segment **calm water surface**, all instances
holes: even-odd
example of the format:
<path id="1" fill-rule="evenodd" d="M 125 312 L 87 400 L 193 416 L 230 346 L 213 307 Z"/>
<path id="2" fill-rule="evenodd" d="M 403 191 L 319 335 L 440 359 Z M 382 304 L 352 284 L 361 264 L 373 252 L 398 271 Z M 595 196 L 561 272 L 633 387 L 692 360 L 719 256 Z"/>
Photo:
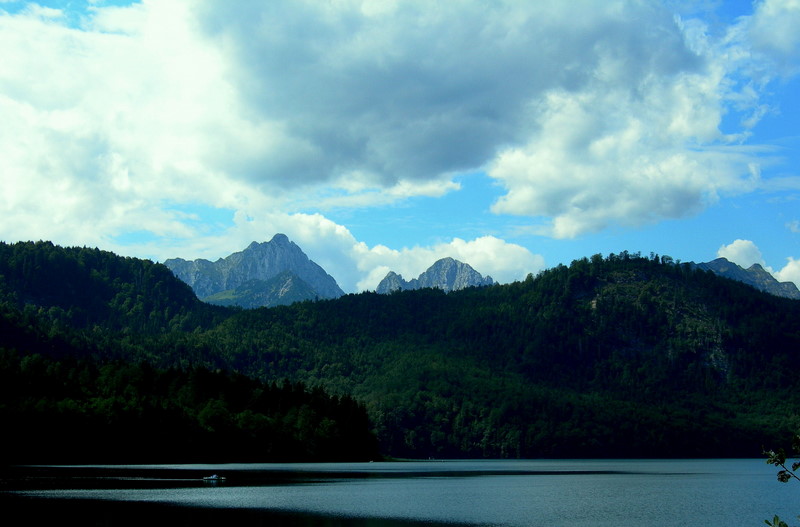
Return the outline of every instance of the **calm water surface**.
<path id="1" fill-rule="evenodd" d="M 67 514 L 79 514 L 87 525 L 134 525 L 146 520 L 154 524 L 193 525 L 232 522 L 253 525 L 350 525 L 375 526 L 424 524 L 524 526 L 757 526 L 777 513 L 791 524 L 800 512 L 800 485 L 782 484 L 775 479 L 776 470 L 761 459 L 744 460 L 606 460 L 538 461 L 443 461 L 349 464 L 168 465 L 117 467 L 21 467 L 4 477 L 0 503 L 5 511 L 18 511 L 39 522 L 57 520 Z M 213 484 L 202 481 L 202 477 L 215 473 L 226 476 L 225 482 Z"/>

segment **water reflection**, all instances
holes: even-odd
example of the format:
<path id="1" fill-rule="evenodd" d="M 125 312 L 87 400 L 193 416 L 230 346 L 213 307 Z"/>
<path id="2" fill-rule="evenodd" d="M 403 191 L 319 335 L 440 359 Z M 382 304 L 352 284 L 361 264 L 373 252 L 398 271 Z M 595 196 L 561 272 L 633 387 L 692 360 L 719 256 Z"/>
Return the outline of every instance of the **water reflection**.
<path id="1" fill-rule="evenodd" d="M 794 489 L 776 483 L 773 470 L 761 460 L 625 461 L 574 461 L 482 461 L 340 464 L 134 466 L 130 467 L 19 467 L 3 476 L 6 492 L 0 493 L 1 505 L 31 512 L 79 507 L 104 525 L 131 525 L 154 514 L 178 524 L 249 523 L 259 525 L 386 525 L 443 524 L 528 526 L 533 525 L 621 526 L 630 525 L 758 525 L 774 514 L 794 518 L 798 511 L 776 509 L 775 503 L 793 503 Z M 226 476 L 225 482 L 210 482 L 202 478 L 214 473 Z"/>

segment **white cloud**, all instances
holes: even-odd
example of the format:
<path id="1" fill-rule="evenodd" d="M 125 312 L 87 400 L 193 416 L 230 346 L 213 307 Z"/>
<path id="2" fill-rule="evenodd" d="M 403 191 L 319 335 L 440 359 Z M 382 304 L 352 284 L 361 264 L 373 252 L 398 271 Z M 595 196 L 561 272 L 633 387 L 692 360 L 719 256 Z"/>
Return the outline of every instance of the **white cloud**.
<path id="1" fill-rule="evenodd" d="M 800 63 L 800 16 L 800 0 L 766 0 L 755 3 L 755 11 L 747 26 L 749 37 L 753 43 L 755 49 L 761 53 L 761 57 L 775 62 L 783 74 L 796 73 Z"/>
<path id="2" fill-rule="evenodd" d="M 285 232 L 350 290 L 374 287 L 387 268 L 415 277 L 439 257 L 452 256 L 503 282 L 542 268 L 541 258 L 492 236 L 403 249 L 363 245 L 345 228 L 319 215 L 296 212 L 330 207 L 379 206 L 417 196 L 439 196 L 460 190 L 454 175 L 484 169 L 507 189 L 493 211 L 542 219 L 544 234 L 565 238 L 615 225 L 635 225 L 694 214 L 726 193 L 745 192 L 760 185 L 758 151 L 738 145 L 768 109 L 760 99 L 767 66 L 755 66 L 756 58 L 769 55 L 780 66 L 795 64 L 797 0 L 769 0 L 719 42 L 707 35 L 699 21 L 679 21 L 655 3 L 625 2 L 483 2 L 274 1 L 146 0 L 123 8 L 94 4 L 78 17 L 38 5 L 0 16 L 0 116 L 0 208 L 4 239 L 50 239 L 58 243 L 147 251 L 157 257 L 223 256 L 277 232 Z M 180 208 L 195 205 L 231 210 L 232 224 L 209 233 Z M 719 129 L 726 111 L 741 112 L 744 128 L 725 136 Z M 161 240 L 127 248 L 114 240 L 140 230 Z M 758 82 L 744 77 L 757 70 L 763 73 Z"/>
<path id="3" fill-rule="evenodd" d="M 96 243 L 125 231 L 144 229 L 160 235 L 191 236 L 191 229 L 162 206 L 167 201 L 187 202 L 194 200 L 219 206 L 234 205 L 237 185 L 226 171 L 236 169 L 237 161 L 265 136 L 256 132 L 261 124 L 252 124 L 238 113 L 239 105 L 223 78 L 219 54 L 193 38 L 185 5 L 174 2 L 149 2 L 128 7 L 99 10 L 90 30 L 75 29 L 28 13 L 0 17 L 0 44 L 4 57 L 0 64 L 0 109 L 4 122 L 0 135 L 0 173 L 4 174 L 0 189 L 6 197 L 2 214 L 9 221 L 5 235 L 20 239 L 44 237 L 70 243 Z"/>
<path id="4" fill-rule="evenodd" d="M 613 89 L 607 92 L 551 93 L 540 111 L 541 131 L 524 147 L 508 149 L 499 156 L 489 170 L 489 175 L 501 181 L 508 191 L 493 207 L 494 212 L 552 218 L 552 224 L 542 232 L 557 238 L 571 238 L 587 232 L 599 231 L 613 224 L 635 226 L 669 218 L 680 218 L 698 212 L 718 198 L 719 193 L 752 190 L 746 155 L 718 148 L 701 151 L 686 150 L 681 143 L 693 120 L 700 121 L 694 128 L 705 134 L 711 134 L 704 127 L 708 121 L 717 122 L 720 116 L 705 117 L 690 101 L 690 93 L 678 94 L 680 82 L 676 82 L 668 95 L 666 87 L 651 89 L 647 100 L 632 100 L 626 89 Z M 670 95 L 682 99 L 671 104 Z M 655 100 L 665 101 L 664 110 Z"/>
<path id="5" fill-rule="evenodd" d="M 749 268 L 754 264 L 759 264 L 767 270 L 772 271 L 767 266 L 760 250 L 755 243 L 749 240 L 738 239 L 730 244 L 721 246 L 717 252 L 717 256 L 724 258 L 736 264 L 745 269 Z"/>
<path id="6" fill-rule="evenodd" d="M 793 282 L 796 286 L 800 287 L 800 259 L 789 257 L 787 260 L 787 264 L 779 271 L 773 274 L 779 282 Z"/>
<path id="7" fill-rule="evenodd" d="M 619 20 L 619 31 L 628 38 L 609 36 L 599 40 L 587 65 L 594 79 L 576 89 L 552 88 L 541 98 L 532 117 L 540 126 L 523 145 L 506 148 L 489 167 L 489 174 L 502 182 L 509 192 L 492 207 L 495 212 L 538 217 L 549 219 L 539 232 L 558 238 L 570 238 L 616 225 L 635 226 L 694 215 L 724 195 L 750 192 L 760 184 L 758 155 L 767 149 L 744 149 L 737 143 L 748 136 L 746 132 L 726 135 L 719 130 L 723 118 L 733 104 L 741 111 L 752 108 L 744 128 L 752 127 L 766 111 L 751 86 L 743 90 L 747 97 L 732 87 L 731 70 L 741 66 L 742 59 L 730 58 L 743 44 L 739 42 L 722 44 L 712 43 L 696 23 L 678 23 L 651 16 L 656 31 L 639 33 L 635 9 Z"/>
<path id="8" fill-rule="evenodd" d="M 461 185 L 447 178 L 435 179 L 428 181 L 412 181 L 401 179 L 388 188 L 380 186 L 368 176 L 363 178 L 358 174 L 352 174 L 341 178 L 330 186 L 297 198 L 293 204 L 300 208 L 314 208 L 321 210 L 346 207 L 350 208 L 373 207 L 392 204 L 413 197 L 440 197 L 451 192 L 460 190 Z"/>

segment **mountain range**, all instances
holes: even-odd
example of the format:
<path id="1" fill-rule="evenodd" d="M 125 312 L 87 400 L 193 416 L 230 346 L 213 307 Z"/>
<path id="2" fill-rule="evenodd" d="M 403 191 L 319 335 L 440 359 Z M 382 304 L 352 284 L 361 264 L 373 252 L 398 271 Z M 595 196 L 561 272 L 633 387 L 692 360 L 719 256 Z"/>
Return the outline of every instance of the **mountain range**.
<path id="1" fill-rule="evenodd" d="M 261 243 L 253 242 L 245 249 L 213 262 L 203 259 L 189 261 L 179 258 L 168 259 L 164 263 L 175 275 L 190 286 L 201 300 L 212 304 L 247 308 L 270 307 L 306 300 L 338 298 L 344 294 L 333 277 L 317 264 L 308 258 L 301 248 L 279 232 L 268 242 Z M 407 281 L 394 271 L 390 271 L 378 285 L 375 291 L 380 294 L 427 288 L 434 288 L 449 292 L 472 287 L 492 286 L 494 282 L 490 276 L 483 276 L 466 263 L 448 257 L 439 260 L 416 278 Z M 800 299 L 800 291 L 792 282 L 779 282 L 757 263 L 746 270 L 722 257 L 710 262 L 691 265 L 723 277 L 742 282 L 767 293 L 793 299 Z"/>
<path id="2" fill-rule="evenodd" d="M 279 233 L 268 242 L 259 243 L 253 242 L 245 249 L 213 262 L 203 259 L 188 261 L 181 258 L 168 259 L 164 263 L 175 275 L 190 286 L 201 300 L 217 305 L 236 305 L 247 308 L 290 304 L 297 301 L 306 300 L 338 298 L 344 294 L 334 279 L 320 266 L 308 258 L 299 246 L 289 240 L 287 236 Z"/>
<path id="3" fill-rule="evenodd" d="M 742 282 L 762 291 L 778 296 L 794 299 L 800 299 L 800 291 L 794 283 L 790 282 L 780 282 L 777 280 L 759 264 L 753 264 L 750 268 L 746 269 L 724 258 L 719 258 L 706 263 L 697 264 L 698 269 L 708 270 L 720 276 Z"/>
<path id="4" fill-rule="evenodd" d="M 344 293 L 333 278 L 320 266 L 308 258 L 301 248 L 279 232 L 268 242 L 261 243 L 253 242 L 245 249 L 213 262 L 203 259 L 188 261 L 181 258 L 168 259 L 164 263 L 176 276 L 191 287 L 202 301 L 221 306 L 237 306 L 245 308 L 272 307 L 307 300 L 339 298 Z M 377 293 L 388 293 L 399 290 L 413 290 L 423 288 L 437 288 L 447 292 L 478 286 L 487 286 L 495 283 L 490 276 L 484 277 L 468 265 L 448 257 L 439 260 L 417 278 L 407 281 L 394 272 L 389 272 L 377 287 Z"/>

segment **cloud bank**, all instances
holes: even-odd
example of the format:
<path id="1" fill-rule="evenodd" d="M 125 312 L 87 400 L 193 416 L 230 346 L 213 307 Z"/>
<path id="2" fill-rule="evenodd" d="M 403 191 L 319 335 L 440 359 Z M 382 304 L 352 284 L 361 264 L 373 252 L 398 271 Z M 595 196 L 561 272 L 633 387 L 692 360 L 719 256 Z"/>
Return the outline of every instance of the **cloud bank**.
<path id="1" fill-rule="evenodd" d="M 766 149 L 743 143 L 766 110 L 761 94 L 772 80 L 798 71 L 800 8 L 796 0 L 769 0 L 755 4 L 754 14 L 717 33 L 695 18 L 681 18 L 660 4 L 635 2 L 456 2 L 341 0 L 335 2 L 291 1 L 146 0 L 123 7 L 89 3 L 81 17 L 32 4 L 11 13 L 0 4 L 0 116 L 0 152 L 2 236 L 7 239 L 38 239 L 119 248 L 119 238 L 140 231 L 161 242 L 148 245 L 161 259 L 191 249 L 220 256 L 259 227 L 258 240 L 286 231 L 338 267 L 355 266 L 360 274 L 342 280 L 355 288 L 370 288 L 385 267 L 416 276 L 423 259 L 439 255 L 461 256 L 482 273 L 501 279 L 536 271 L 542 258 L 498 238 L 452 239 L 441 246 L 413 248 L 365 247 L 344 227 L 305 211 L 330 207 L 380 207 L 415 196 L 438 196 L 457 191 L 456 175 L 483 170 L 505 189 L 491 211 L 524 218 L 532 233 L 570 239 L 613 226 L 635 226 L 696 214 L 725 195 L 751 191 L 763 185 L 759 167 Z M 231 224 L 211 232 L 185 209 L 195 205 L 230 211 Z"/>

